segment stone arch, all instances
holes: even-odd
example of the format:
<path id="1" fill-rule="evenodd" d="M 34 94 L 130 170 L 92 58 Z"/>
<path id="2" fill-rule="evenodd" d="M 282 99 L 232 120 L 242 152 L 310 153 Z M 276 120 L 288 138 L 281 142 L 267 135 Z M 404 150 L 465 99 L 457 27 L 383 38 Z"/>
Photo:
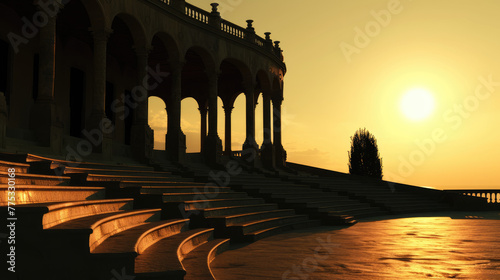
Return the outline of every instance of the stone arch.
<path id="1" fill-rule="evenodd" d="M 219 87 L 222 89 L 219 92 L 222 98 L 223 102 L 225 106 L 233 106 L 234 102 L 240 94 L 244 92 L 247 85 L 252 85 L 253 81 L 252 74 L 249 68 L 242 62 L 236 59 L 232 58 L 225 58 L 221 63 L 219 67 L 221 72 L 219 79 L 220 83 Z"/>
<path id="2" fill-rule="evenodd" d="M 168 42 L 166 43 L 165 37 L 157 34 L 158 35 L 154 35 L 150 43 L 151 47 L 148 53 L 148 64 L 151 69 L 159 69 L 160 72 L 165 73 L 171 73 L 177 65 L 173 65 L 173 60 L 176 60 L 175 56 L 177 55 L 175 48 L 171 46 Z M 172 75 L 169 75 L 159 83 L 158 86 L 149 90 L 149 96 L 158 96 L 164 99 L 168 108 L 168 97 L 171 93 L 172 81 Z M 173 55 L 171 49 L 174 49 L 174 54 Z"/>
<path id="3" fill-rule="evenodd" d="M 95 30 L 100 29 L 106 28 L 106 27 L 110 26 L 111 22 L 108 18 L 106 18 L 102 5 L 96 0 L 82 0 L 81 2 L 85 8 L 89 17 L 91 25 L 91 28 Z"/>
<path id="4" fill-rule="evenodd" d="M 147 38 L 145 29 L 141 22 L 133 15 L 126 13 L 123 12 L 116 14 L 111 22 L 111 27 L 117 18 L 121 19 L 127 26 L 132 36 L 134 42 L 133 47 L 136 49 L 144 48 L 148 48 L 149 46 L 148 42 L 151 42 Z"/>
<path id="5" fill-rule="evenodd" d="M 216 64 L 216 59 L 214 55 L 204 48 L 200 46 L 196 46 L 191 46 L 185 53 L 185 54 L 184 58 L 188 56 L 190 52 L 194 52 L 195 53 L 200 57 L 203 64 L 206 72 L 211 71 L 219 71 L 219 68 L 216 67 L 217 63 Z"/>
<path id="6" fill-rule="evenodd" d="M 162 43 L 165 48 L 167 52 L 169 57 L 168 57 L 170 62 L 177 62 L 183 60 L 182 58 L 181 60 L 181 53 L 178 42 L 170 35 L 167 32 L 161 31 L 154 34 L 151 40 L 151 43 L 156 38 Z"/>

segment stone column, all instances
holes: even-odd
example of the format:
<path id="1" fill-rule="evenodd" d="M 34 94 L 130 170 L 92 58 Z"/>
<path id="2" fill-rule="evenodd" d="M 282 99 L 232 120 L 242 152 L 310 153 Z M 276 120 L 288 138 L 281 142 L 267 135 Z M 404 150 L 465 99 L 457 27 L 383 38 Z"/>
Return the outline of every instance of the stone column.
<path id="1" fill-rule="evenodd" d="M 40 28 L 39 59 L 39 73 L 38 96 L 30 115 L 30 128 L 34 131 L 38 141 L 43 146 L 50 146 L 54 152 L 58 154 L 62 152 L 62 143 L 63 123 L 58 119 L 57 108 L 54 99 L 56 43 L 56 27 L 57 15 L 49 16 L 46 25 Z M 59 9 L 61 6 L 55 3 Z"/>
<path id="2" fill-rule="evenodd" d="M 111 34 L 111 30 L 93 30 L 92 33 L 94 41 L 94 59 L 93 63 L 94 73 L 94 91 L 92 101 L 92 115 L 99 121 L 105 117 L 105 100 L 106 90 L 107 68 L 107 45 L 108 39 Z"/>
<path id="3" fill-rule="evenodd" d="M 182 162 L 186 151 L 186 139 L 181 129 L 181 98 L 182 90 L 181 86 L 182 82 L 182 72 L 183 62 L 174 62 L 172 65 L 172 84 L 171 93 L 167 101 L 168 111 L 168 129 L 166 143 L 166 149 L 170 160 L 177 162 Z"/>
<path id="4" fill-rule="evenodd" d="M 225 116 L 225 145 L 224 154 L 228 156 L 232 156 L 232 150 L 231 146 L 232 140 L 231 134 L 232 136 L 231 127 L 231 117 L 232 111 L 234 107 L 232 106 L 224 106 Z"/>
<path id="5" fill-rule="evenodd" d="M 271 101 L 269 93 L 264 92 L 263 95 L 263 142 L 261 148 L 261 159 L 265 167 L 270 169 L 274 169 L 275 165 L 274 151 L 271 138 L 271 131 L 272 133 L 271 126 Z"/>
<path id="6" fill-rule="evenodd" d="M 285 166 L 286 158 L 286 152 L 282 145 L 282 138 L 281 115 L 281 106 L 283 101 L 282 97 L 276 97 L 272 99 L 273 103 L 273 134 L 274 141 L 275 163 L 276 167 L 281 167 Z"/>
<path id="7" fill-rule="evenodd" d="M 219 73 L 215 71 L 207 73 L 209 78 L 208 89 L 209 103 L 208 101 L 209 109 L 209 121 L 208 129 L 209 127 L 208 135 L 205 142 L 204 154 L 207 162 L 210 165 L 215 165 L 220 163 L 222 152 L 222 142 L 218 135 L 217 120 L 217 109 L 218 87 L 218 81 Z"/>
<path id="8" fill-rule="evenodd" d="M 248 163 L 252 165 L 254 161 L 257 156 L 258 146 L 255 140 L 255 87 L 253 83 L 251 84 L 245 85 L 246 107 L 246 139 L 243 145 L 243 149 L 242 156 Z"/>
<path id="9" fill-rule="evenodd" d="M 104 127 L 110 127 L 111 122 L 105 114 L 105 110 L 107 66 L 107 42 L 112 30 L 105 29 L 96 29 L 92 31 L 94 43 L 94 58 L 93 62 L 94 76 L 94 83 L 92 101 L 92 109 L 91 114 L 87 122 L 86 129 L 89 130 L 91 135 L 96 135 L 96 140 L 92 143 L 94 144 L 93 151 L 102 153 L 103 157 L 106 159 L 110 159 L 112 155 L 112 137 L 113 129 L 104 129 Z"/>
<path id="10" fill-rule="evenodd" d="M 203 154 L 205 142 L 207 135 L 207 114 L 208 110 L 206 106 L 201 106 L 197 109 L 199 109 L 201 118 L 201 129 L 200 133 L 201 137 L 200 142 L 201 146 L 200 150 Z"/>
<path id="11" fill-rule="evenodd" d="M 131 130 L 131 145 L 134 156 L 137 160 L 147 163 L 152 158 L 154 146 L 154 134 L 148 123 L 148 94 L 149 88 L 147 88 L 149 84 L 148 63 L 149 53 L 149 49 L 144 47 L 145 48 L 138 48 L 135 50 L 137 57 L 137 86 L 132 89 L 132 101 L 136 106 L 133 117 L 133 122 Z"/>

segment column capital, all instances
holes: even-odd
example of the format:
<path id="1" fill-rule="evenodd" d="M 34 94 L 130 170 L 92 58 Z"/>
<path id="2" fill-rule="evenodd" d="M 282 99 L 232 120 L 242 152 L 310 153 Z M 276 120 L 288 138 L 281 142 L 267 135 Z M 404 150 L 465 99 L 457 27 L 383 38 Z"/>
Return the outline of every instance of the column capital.
<path id="1" fill-rule="evenodd" d="M 272 97 L 272 101 L 273 105 L 276 105 L 281 106 L 284 99 L 282 99 L 284 98 L 280 96 L 278 97 Z"/>
<path id="2" fill-rule="evenodd" d="M 133 46 L 133 49 L 135 53 L 138 57 L 148 57 L 152 49 L 152 47 L 150 46 Z"/>
<path id="3" fill-rule="evenodd" d="M 199 107 L 198 109 L 200 112 L 200 114 L 206 113 L 205 114 L 208 112 L 208 107 L 204 106 L 206 107 Z"/>
<path id="4" fill-rule="evenodd" d="M 255 90 L 256 84 L 255 82 L 244 82 L 243 85 L 243 87 L 245 95 L 249 94 L 255 94 Z"/>
<path id="5" fill-rule="evenodd" d="M 170 60 L 169 62 L 171 70 L 173 74 L 178 74 L 180 75 L 184 66 L 186 63 L 186 61 L 182 59 L 176 59 L 174 60 Z"/>
<path id="6" fill-rule="evenodd" d="M 226 114 L 231 114 L 233 109 L 235 108 L 232 106 L 223 106 L 223 108 Z"/>
<path id="7" fill-rule="evenodd" d="M 217 69 L 218 70 L 205 70 L 205 72 L 207 76 L 210 79 L 208 80 L 213 80 L 218 79 L 221 73 L 221 71 Z"/>
<path id="8" fill-rule="evenodd" d="M 113 30 L 108 28 L 89 28 L 89 30 L 93 37 L 95 43 L 96 40 L 103 41 L 107 41 L 113 32 Z"/>

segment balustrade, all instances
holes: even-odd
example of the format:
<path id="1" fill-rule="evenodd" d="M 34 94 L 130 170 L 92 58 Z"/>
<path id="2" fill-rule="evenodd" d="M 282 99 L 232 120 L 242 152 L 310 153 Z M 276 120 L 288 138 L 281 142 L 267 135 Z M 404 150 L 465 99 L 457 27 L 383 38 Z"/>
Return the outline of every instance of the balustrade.
<path id="1" fill-rule="evenodd" d="M 447 192 L 461 193 L 461 194 L 469 196 L 480 197 L 487 198 L 488 203 L 500 204 L 500 190 L 488 189 L 490 190 L 480 189 L 471 189 L 467 190 L 447 190 Z"/>

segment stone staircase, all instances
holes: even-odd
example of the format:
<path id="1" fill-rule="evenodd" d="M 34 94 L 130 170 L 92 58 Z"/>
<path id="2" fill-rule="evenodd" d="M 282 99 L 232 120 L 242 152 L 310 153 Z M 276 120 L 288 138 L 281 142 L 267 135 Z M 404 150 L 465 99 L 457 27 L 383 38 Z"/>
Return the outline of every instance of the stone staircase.
<path id="1" fill-rule="evenodd" d="M 399 214 L 423 212 L 433 212 L 450 210 L 450 205 L 440 201 L 439 191 L 427 190 L 415 187 L 407 188 L 397 184 L 346 175 L 342 176 L 324 177 L 307 176 L 299 176 L 286 178 L 289 180 L 298 184 L 308 184 L 324 191 L 339 194 L 365 203 L 383 210 L 391 214 Z M 356 216 L 356 212 L 347 212 Z"/>
<path id="2" fill-rule="evenodd" d="M 282 208 L 290 208 L 294 209 L 300 214 L 306 215 L 312 219 L 319 219 L 325 224 L 334 225 L 355 224 L 355 218 L 387 214 L 379 208 L 371 206 L 369 203 L 364 203 L 354 199 L 332 192 L 327 192 L 309 185 L 287 181 L 283 181 L 280 177 L 269 177 L 269 174 L 260 174 L 243 172 L 231 178 L 231 183 L 235 189 L 245 191 L 256 197 L 262 197 L 268 202 L 276 203 Z"/>
<path id="3" fill-rule="evenodd" d="M 427 193 L 400 186 L 392 188 L 382 183 L 346 176 L 322 177 L 287 170 L 271 172 L 243 166 L 234 160 L 213 170 L 202 164 L 182 166 L 160 160 L 151 165 L 86 162 L 76 162 L 30 154 L 16 154 L 0 153 L 0 219 L 16 217 L 16 266 L 18 279 L 110 279 L 128 276 L 138 279 L 214 279 L 209 265 L 216 256 L 229 248 L 230 242 L 251 242 L 289 230 L 317 226 L 321 224 L 352 225 L 359 218 L 388 214 L 446 210 L 448 206 Z M 13 216 L 8 216 L 9 201 L 14 202 L 13 197 L 15 201 Z M 15 195 L 7 186 L 15 180 Z M 11 169 L 16 169 L 14 178 Z"/>
<path id="4" fill-rule="evenodd" d="M 240 242 L 251 242 L 286 230 L 320 225 L 318 220 L 311 220 L 305 215 L 297 215 L 293 209 L 280 209 L 276 203 L 266 203 L 263 199 L 249 196 L 246 192 L 236 191 L 231 188 L 179 176 L 179 170 L 156 171 L 153 167 L 138 165 L 118 165 L 89 162 L 76 162 L 27 154 L 4 154 L 0 155 L 0 179 L 6 186 L 9 176 L 9 168 L 16 168 L 15 214 L 19 221 L 16 225 L 19 240 L 17 270 L 21 279 L 111 279 L 117 275 L 129 275 L 141 279 L 213 279 L 210 269 L 210 262 L 220 253 L 229 248 L 229 241 Z M 0 218 L 6 219 L 9 190 L 3 187 L 0 196 Z"/>
<path id="5" fill-rule="evenodd" d="M 204 266 L 203 279 L 212 279 L 209 265 L 216 254 L 227 248 L 229 239 L 214 239 L 214 230 L 210 228 L 193 228 L 189 226 L 189 219 L 165 219 L 161 208 L 138 209 L 135 204 L 136 197 L 118 198 L 109 195 L 106 183 L 120 182 L 117 177 L 122 176 L 128 180 L 133 179 L 138 183 L 152 175 L 162 179 L 157 181 L 175 182 L 169 173 L 155 173 L 150 167 L 101 165 L 94 163 L 81 163 L 76 167 L 69 165 L 74 163 L 62 160 L 42 158 L 31 155 L 21 155 L 3 154 L 3 160 L 0 164 L 1 173 L 0 178 L 4 181 L 8 181 L 10 168 L 15 168 L 15 196 L 6 187 L 2 187 L 0 194 L 0 218 L 7 220 L 8 201 L 15 202 L 14 210 L 16 221 L 16 275 L 17 279 L 111 279 L 117 275 L 133 276 L 137 279 L 184 279 L 188 267 L 196 259 L 197 264 Z M 105 180 L 92 180 L 86 182 L 91 185 L 100 182 L 102 186 L 73 185 L 74 180 L 81 180 L 82 173 L 91 178 L 93 174 L 106 176 Z M 32 174 L 31 165 L 38 171 L 46 174 Z M 115 188 L 111 186 L 111 193 L 118 193 Z M 7 273 L 6 268 L 0 273 Z"/>

